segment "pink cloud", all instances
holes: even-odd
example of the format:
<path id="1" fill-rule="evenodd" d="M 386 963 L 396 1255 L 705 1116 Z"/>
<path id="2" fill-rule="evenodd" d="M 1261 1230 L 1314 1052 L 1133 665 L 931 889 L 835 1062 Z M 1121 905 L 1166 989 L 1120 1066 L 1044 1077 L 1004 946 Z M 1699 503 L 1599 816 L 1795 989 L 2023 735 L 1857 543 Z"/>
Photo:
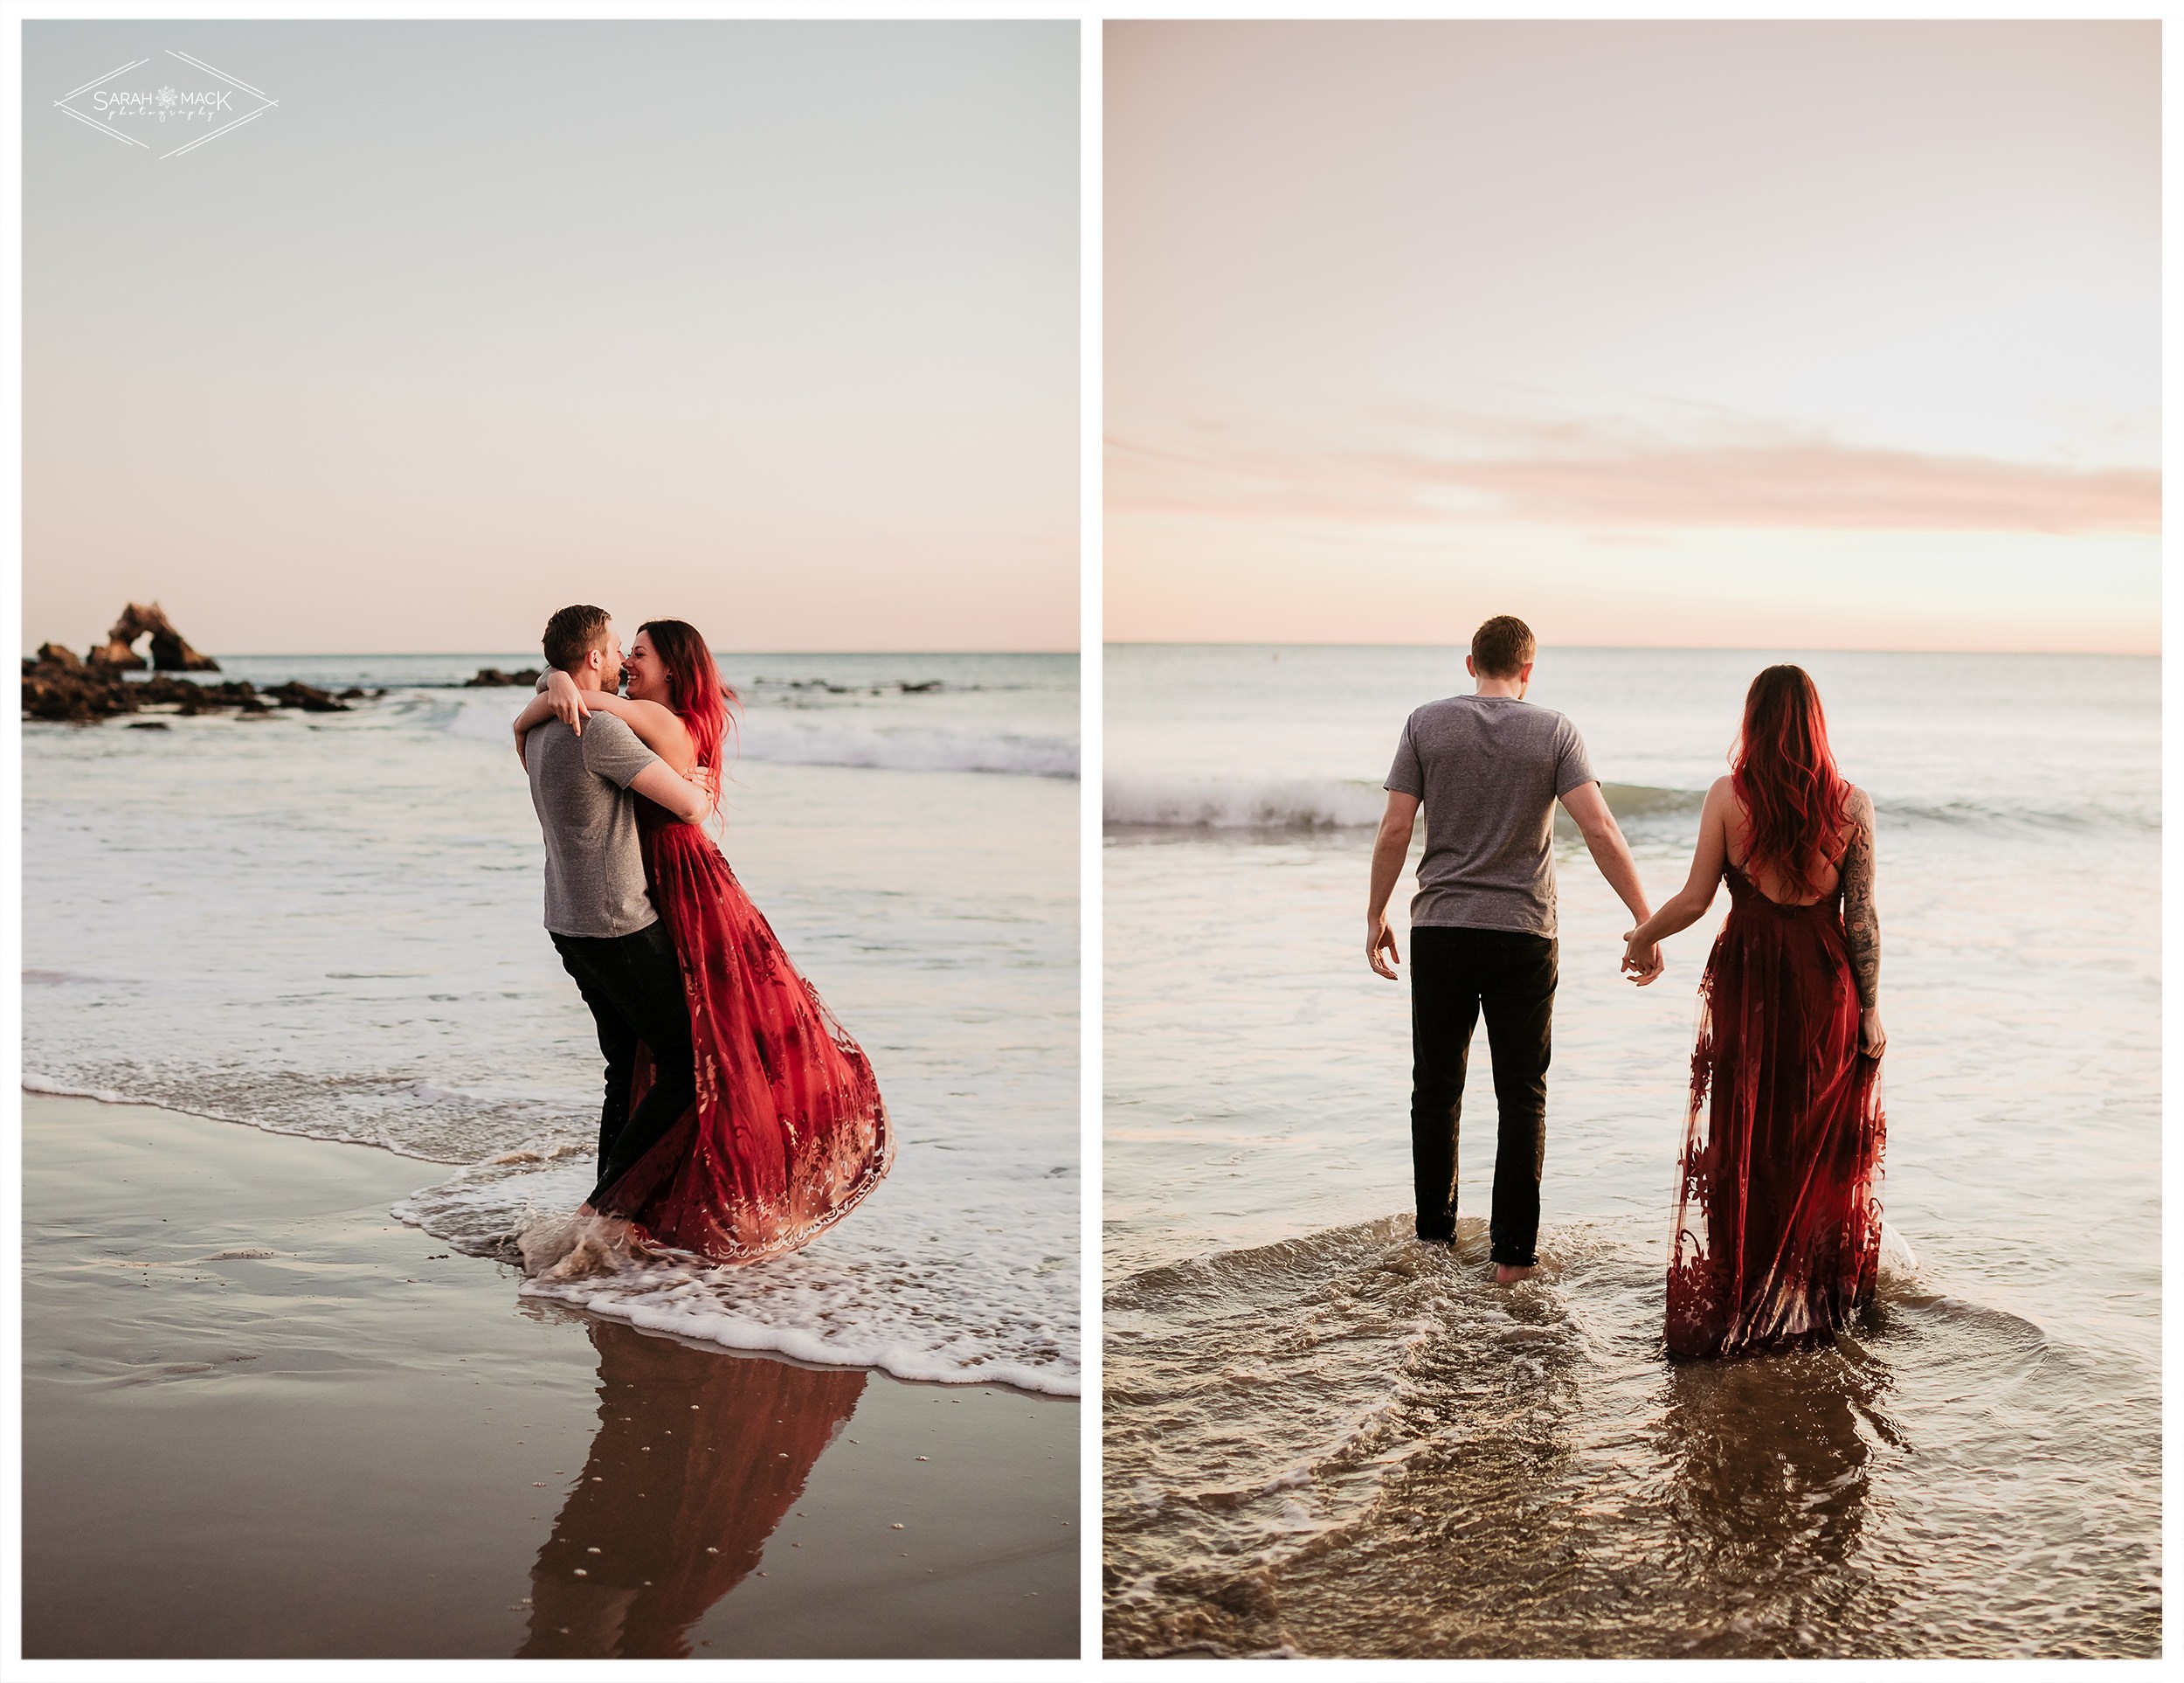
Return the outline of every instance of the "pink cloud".
<path id="1" fill-rule="evenodd" d="M 1109 498 L 1114 508 L 1250 517 L 1418 522 L 1511 520 L 1587 529 L 1659 530 L 1705 528 L 1911 530 L 2067 534 L 2159 532 L 2160 475 L 2154 468 L 2089 468 L 1849 444 L 1764 423 L 1711 423 L 1708 437 L 1580 420 L 1541 421 L 1448 416 L 1432 436 L 1405 445 L 1309 447 L 1246 440 L 1205 428 L 1195 444 L 1157 444 L 1122 435 L 1108 440 Z"/>

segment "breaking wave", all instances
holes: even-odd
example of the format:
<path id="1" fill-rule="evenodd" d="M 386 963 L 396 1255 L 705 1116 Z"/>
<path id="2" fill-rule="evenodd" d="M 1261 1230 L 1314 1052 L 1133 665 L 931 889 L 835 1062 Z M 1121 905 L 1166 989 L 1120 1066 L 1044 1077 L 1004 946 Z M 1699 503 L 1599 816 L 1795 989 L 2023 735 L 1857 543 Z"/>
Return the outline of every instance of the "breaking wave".
<path id="1" fill-rule="evenodd" d="M 1080 775 L 1080 748 L 1075 738 L 1031 732 L 995 731 L 896 723 L 844 710 L 807 712 L 789 708 L 749 707 L 741 715 L 733 754 L 754 762 L 918 772 L 966 772 L 1075 779 Z M 391 703 L 401 710 L 436 715 L 441 729 L 462 739 L 500 743 L 508 739 L 509 723 L 529 698 L 498 689 L 480 696 L 461 692 L 411 692 Z"/>
<path id="2" fill-rule="evenodd" d="M 1384 809 L 1386 796 L 1379 783 L 1365 779 L 1198 780 L 1109 777 L 1104 786 L 1103 821 L 1109 830 L 1313 831 L 1374 828 Z M 2158 803 L 2094 802 L 2070 806 L 1900 799 L 1883 792 L 1876 796 L 1877 817 L 1883 828 L 1904 825 L 1980 826 L 2093 833 L 2118 828 L 2153 831 L 2160 828 Z M 1704 791 L 1603 782 L 1607 805 L 1626 828 L 1689 829 L 1704 807 Z M 1575 835 L 1575 828 L 1559 807 L 1554 816 L 1559 834 Z"/>
<path id="3" fill-rule="evenodd" d="M 1110 828 L 1316 830 L 1375 828 L 1385 807 L 1386 793 L 1379 783 L 1364 779 L 1301 779 L 1226 781 L 1109 778 L 1104 789 L 1103 821 Z M 1611 809 L 1625 822 L 1662 817 L 1696 816 L 1704 800 L 1703 793 L 1621 785 L 1603 785 Z"/>

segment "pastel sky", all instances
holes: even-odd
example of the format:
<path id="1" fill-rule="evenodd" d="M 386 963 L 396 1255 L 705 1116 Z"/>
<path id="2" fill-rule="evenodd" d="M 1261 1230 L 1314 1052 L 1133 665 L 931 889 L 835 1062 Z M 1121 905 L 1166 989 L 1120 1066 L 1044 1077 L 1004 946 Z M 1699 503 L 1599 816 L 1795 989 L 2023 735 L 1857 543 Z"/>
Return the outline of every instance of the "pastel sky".
<path id="1" fill-rule="evenodd" d="M 1461 643 L 1489 613 L 1518 613 L 1548 644 L 2146 651 L 2159 648 L 2160 31 L 2154 23 L 1114 23 L 1106 30 L 1106 634 L 1110 641 Z"/>
<path id="2" fill-rule="evenodd" d="M 211 652 L 525 651 L 556 606 L 597 600 L 621 618 L 686 617 L 722 650 L 1074 648 L 1079 590 L 1079 79 L 1075 23 L 161 23 L 24 25 L 24 641 L 88 646 L 127 599 L 158 598 L 190 640 Z M 268 115 L 179 156 L 155 157 L 65 117 L 51 102 L 115 66 L 180 49 L 279 100 Z"/>

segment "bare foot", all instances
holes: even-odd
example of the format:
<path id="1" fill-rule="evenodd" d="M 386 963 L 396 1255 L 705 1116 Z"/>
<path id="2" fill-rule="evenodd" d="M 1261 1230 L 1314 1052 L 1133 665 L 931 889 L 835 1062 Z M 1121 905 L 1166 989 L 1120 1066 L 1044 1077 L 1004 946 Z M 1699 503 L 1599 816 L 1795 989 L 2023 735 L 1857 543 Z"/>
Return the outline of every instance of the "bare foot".
<path id="1" fill-rule="evenodd" d="M 1496 1284 L 1500 1285 L 1510 1285 L 1529 1278 L 1538 1272 L 1537 1265 L 1516 1266 L 1497 1264 L 1496 1267 Z"/>
<path id="2" fill-rule="evenodd" d="M 536 1217 L 518 1235 L 516 1243 L 526 1276 L 536 1277 L 562 1261 L 573 1248 L 583 1223 L 570 1217 L 558 1215 Z"/>
<path id="3" fill-rule="evenodd" d="M 644 1233 L 629 1218 L 594 1212 L 577 1218 L 570 1225 L 571 1241 L 566 1251 L 538 1275 L 548 1280 L 563 1280 L 612 1271 L 625 1261 L 653 1257 L 657 1250 Z"/>
<path id="4" fill-rule="evenodd" d="M 549 1280 L 563 1280 L 612 1273 L 625 1253 L 606 1222 L 597 1217 L 578 1225 L 575 1243 L 567 1255 L 541 1277 Z"/>

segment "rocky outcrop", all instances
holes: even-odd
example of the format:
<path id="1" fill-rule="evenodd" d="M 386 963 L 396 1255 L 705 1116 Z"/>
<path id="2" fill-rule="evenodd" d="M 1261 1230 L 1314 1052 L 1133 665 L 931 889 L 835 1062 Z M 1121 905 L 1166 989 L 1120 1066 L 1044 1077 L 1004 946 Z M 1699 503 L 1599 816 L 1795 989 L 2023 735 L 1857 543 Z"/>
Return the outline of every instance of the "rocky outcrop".
<path id="1" fill-rule="evenodd" d="M 47 642 L 22 664 L 22 710 L 25 717 L 79 723 L 147 711 L 172 711 L 189 716 L 225 710 L 245 715 L 267 715 L 280 707 L 316 713 L 349 710 L 350 701 L 365 697 L 366 691 L 353 685 L 340 695 L 297 681 L 261 692 L 248 682 L 202 682 L 169 676 L 175 671 L 219 671 L 217 662 L 193 649 L 174 627 L 158 604 L 129 604 L 111 629 L 106 645 L 92 649 L 86 661 L 56 643 Z M 146 667 L 132 646 L 149 635 L 154 674 L 149 680 L 132 681 L 123 675 Z"/>
<path id="2" fill-rule="evenodd" d="M 467 681 L 460 687 L 486 687 L 534 686 L 541 675 L 540 669 L 527 669 L 511 673 L 491 668 L 481 668 L 474 677 Z"/>
<path id="3" fill-rule="evenodd" d="M 142 669 L 147 662 L 135 652 L 134 646 L 139 639 L 149 634 L 153 668 L 159 671 L 219 670 L 217 661 L 192 648 L 170 623 L 157 602 L 148 605 L 128 603 L 108 633 L 107 643 L 90 651 L 89 665 L 116 671 Z"/>
<path id="4" fill-rule="evenodd" d="M 109 664 L 79 662 L 70 652 L 48 643 L 36 658 L 24 660 L 22 680 L 22 708 L 25 717 L 86 724 L 117 716 L 169 709 L 187 717 L 228 710 L 245 715 L 273 713 L 276 706 L 313 712 L 349 710 L 348 701 L 310 685 L 292 682 L 262 693 L 246 681 L 203 683 L 157 673 L 149 680 L 133 682 Z"/>
<path id="5" fill-rule="evenodd" d="M 24 660 L 22 683 L 22 706 L 24 716 L 36 718 L 84 723 L 134 710 L 120 679 L 98 669 L 88 670 L 69 653 L 60 650 L 61 659 L 45 658 L 54 649 L 50 643 L 42 649 L 39 660 Z"/>
<path id="6" fill-rule="evenodd" d="M 94 647 L 88 652 L 87 663 L 93 669 L 115 671 L 143 669 L 148 662 L 131 648 L 129 639 L 121 636 L 117 627 L 116 634 L 111 634 L 106 645 Z"/>
<path id="7" fill-rule="evenodd" d="M 293 707 L 313 712 L 349 710 L 346 703 L 323 689 L 293 681 L 264 692 L 283 707 Z"/>

